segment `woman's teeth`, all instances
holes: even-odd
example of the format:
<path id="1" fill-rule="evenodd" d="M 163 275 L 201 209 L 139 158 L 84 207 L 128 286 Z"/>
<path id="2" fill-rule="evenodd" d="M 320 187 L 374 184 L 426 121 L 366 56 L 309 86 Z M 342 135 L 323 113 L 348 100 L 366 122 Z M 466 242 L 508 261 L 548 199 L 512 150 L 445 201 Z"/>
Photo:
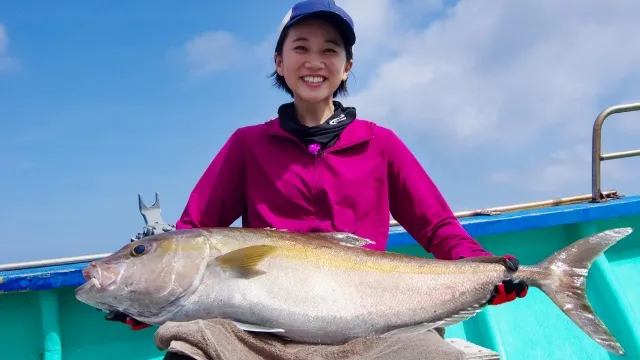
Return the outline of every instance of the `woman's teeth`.
<path id="1" fill-rule="evenodd" d="M 310 83 L 321 83 L 325 81 L 325 78 L 323 77 L 305 76 L 301 79 L 303 79 L 303 81 Z"/>

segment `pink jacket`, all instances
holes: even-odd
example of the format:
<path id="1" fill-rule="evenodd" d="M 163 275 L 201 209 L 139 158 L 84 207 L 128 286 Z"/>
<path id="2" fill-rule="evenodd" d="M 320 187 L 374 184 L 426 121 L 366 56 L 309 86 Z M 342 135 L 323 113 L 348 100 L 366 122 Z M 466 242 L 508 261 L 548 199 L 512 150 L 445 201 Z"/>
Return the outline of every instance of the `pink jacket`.
<path id="1" fill-rule="evenodd" d="M 440 259 L 452 259 L 490 255 L 461 226 L 435 185 L 406 146 L 392 131 L 368 121 L 356 119 L 344 131 L 335 145 L 319 155 L 312 155 L 300 141 L 281 129 L 277 118 L 262 124 L 237 129 L 211 163 L 194 188 L 182 215 L 176 225 L 178 229 L 202 227 L 226 227 L 242 216 L 242 227 L 261 228 L 269 227 L 301 232 L 332 231 L 348 232 L 375 241 L 369 248 L 377 250 L 386 250 L 391 215 L 424 249 Z"/>

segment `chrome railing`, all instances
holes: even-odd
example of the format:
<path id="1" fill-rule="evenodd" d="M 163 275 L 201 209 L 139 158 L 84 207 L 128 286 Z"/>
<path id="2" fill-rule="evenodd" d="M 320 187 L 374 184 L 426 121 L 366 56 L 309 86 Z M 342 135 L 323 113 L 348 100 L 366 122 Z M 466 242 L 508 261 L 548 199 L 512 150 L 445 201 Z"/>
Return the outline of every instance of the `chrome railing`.
<path id="1" fill-rule="evenodd" d="M 591 202 L 598 202 L 605 201 L 608 199 L 601 192 L 601 162 L 609 160 L 631 157 L 640 155 L 640 149 L 627 151 L 602 154 L 602 126 L 606 118 L 614 114 L 636 111 L 640 110 L 640 103 L 631 103 L 612 106 L 601 112 L 596 119 L 593 126 L 592 151 L 592 195 Z"/>
<path id="2" fill-rule="evenodd" d="M 507 212 L 526 210 L 556 206 L 574 204 L 586 202 L 591 199 L 591 194 L 586 194 L 584 195 L 580 195 L 568 197 L 531 202 L 483 209 L 462 211 L 453 213 L 458 218 L 462 218 L 478 216 L 493 215 L 498 215 Z M 603 192 L 603 196 L 608 199 L 617 198 L 621 196 L 614 190 L 611 190 Z M 395 220 L 391 220 L 390 225 L 392 227 L 401 225 Z"/>
<path id="3" fill-rule="evenodd" d="M 65 265 L 88 262 L 106 257 L 111 254 L 109 253 L 104 254 L 96 254 L 80 256 L 69 257 L 48 259 L 4 264 L 0 264 L 0 271 L 20 270 L 24 269 L 33 268 Z"/>

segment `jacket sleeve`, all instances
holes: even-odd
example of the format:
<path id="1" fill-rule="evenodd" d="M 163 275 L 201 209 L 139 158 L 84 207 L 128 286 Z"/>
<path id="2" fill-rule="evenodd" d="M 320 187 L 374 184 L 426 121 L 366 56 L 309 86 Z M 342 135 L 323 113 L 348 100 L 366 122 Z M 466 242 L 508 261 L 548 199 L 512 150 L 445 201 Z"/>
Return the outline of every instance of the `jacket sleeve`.
<path id="1" fill-rule="evenodd" d="M 491 256 L 492 254 L 482 248 L 480 244 L 469 235 L 459 222 L 436 186 L 417 160 L 407 147 L 392 131 L 388 130 L 385 143 L 386 154 L 388 163 L 389 196 L 391 215 L 425 250 L 431 253 L 438 259 L 455 260 L 463 258 L 481 256 Z"/>
<path id="2" fill-rule="evenodd" d="M 245 168 L 242 143 L 238 132 L 236 130 L 220 150 L 205 171 L 193 189 L 181 216 L 176 225 L 176 229 L 182 229 L 208 227 L 228 227 L 243 214 L 246 202 L 246 191 Z"/>

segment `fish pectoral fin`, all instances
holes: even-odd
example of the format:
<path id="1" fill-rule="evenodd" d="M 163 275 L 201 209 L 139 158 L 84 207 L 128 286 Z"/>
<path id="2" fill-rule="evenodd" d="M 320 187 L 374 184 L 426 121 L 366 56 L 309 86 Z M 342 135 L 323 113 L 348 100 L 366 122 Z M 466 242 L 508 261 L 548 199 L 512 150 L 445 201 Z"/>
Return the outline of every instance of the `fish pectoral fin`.
<path id="1" fill-rule="evenodd" d="M 244 323 L 237 321 L 233 321 L 234 324 L 239 328 L 246 331 L 255 332 L 266 332 L 270 333 L 279 332 L 283 332 L 286 330 L 282 329 L 273 328 L 265 327 L 260 325 Z"/>
<path id="2" fill-rule="evenodd" d="M 264 271 L 258 270 L 256 267 L 269 255 L 276 250 L 276 246 L 264 245 L 257 245 L 238 249 L 219 256 L 215 258 L 215 262 L 220 268 L 237 276 L 248 278 L 264 274 Z"/>
<path id="3" fill-rule="evenodd" d="M 323 232 L 319 233 L 314 233 L 325 238 L 326 240 L 334 242 L 344 246 L 355 247 L 361 247 L 369 244 L 373 244 L 374 242 L 365 238 L 349 233 L 345 232 Z"/>

